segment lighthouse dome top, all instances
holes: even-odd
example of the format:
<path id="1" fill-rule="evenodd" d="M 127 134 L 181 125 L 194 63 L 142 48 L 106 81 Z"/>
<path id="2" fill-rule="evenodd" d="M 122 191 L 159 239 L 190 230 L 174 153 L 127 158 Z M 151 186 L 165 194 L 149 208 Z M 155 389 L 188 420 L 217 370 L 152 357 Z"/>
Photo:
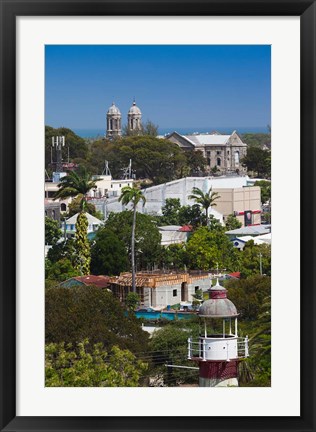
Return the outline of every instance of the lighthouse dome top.
<path id="1" fill-rule="evenodd" d="M 220 285 L 217 278 L 216 284 L 209 289 L 210 298 L 203 303 L 200 307 L 199 312 L 199 316 L 203 317 L 216 318 L 233 317 L 238 316 L 237 310 L 234 304 L 227 297 L 227 291 L 224 287 Z"/>
<path id="2" fill-rule="evenodd" d="M 121 113 L 119 109 L 115 104 L 114 101 L 108 110 L 107 114 L 112 114 L 112 115 L 114 114 L 121 115 Z"/>
<path id="3" fill-rule="evenodd" d="M 207 300 L 200 306 L 199 311 L 199 316 L 207 318 L 222 318 L 235 317 L 239 315 L 235 306 L 229 299 L 225 298 L 213 299 L 212 298 Z"/>
<path id="4" fill-rule="evenodd" d="M 141 111 L 138 106 L 137 106 L 135 101 L 134 101 L 132 106 L 131 107 L 128 112 L 128 114 L 136 114 L 141 115 Z"/>

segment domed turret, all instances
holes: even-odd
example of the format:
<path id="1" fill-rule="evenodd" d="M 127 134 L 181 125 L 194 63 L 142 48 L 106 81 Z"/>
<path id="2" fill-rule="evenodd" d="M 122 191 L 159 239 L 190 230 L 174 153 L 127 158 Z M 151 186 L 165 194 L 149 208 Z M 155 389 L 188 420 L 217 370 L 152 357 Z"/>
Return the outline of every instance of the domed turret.
<path id="1" fill-rule="evenodd" d="M 122 135 L 121 126 L 121 113 L 119 109 L 115 104 L 114 101 L 107 112 L 107 129 L 106 134 L 107 138 L 111 138 L 120 136 Z"/>
<path id="2" fill-rule="evenodd" d="M 134 100 L 133 104 L 129 110 L 128 114 L 135 114 L 140 115 L 142 114 L 141 111 L 138 106 L 137 106 L 135 101 Z"/>
<path id="3" fill-rule="evenodd" d="M 199 310 L 199 316 L 207 318 L 224 318 L 235 317 L 239 315 L 235 306 L 227 297 L 227 290 L 219 284 L 218 279 L 216 285 L 212 287 L 208 290 L 210 298 L 204 302 L 201 306 Z"/>
<path id="4" fill-rule="evenodd" d="M 129 110 L 128 113 L 128 128 L 130 132 L 140 132 L 142 128 L 141 121 L 142 115 L 141 111 L 134 100 L 133 104 Z"/>
<path id="5" fill-rule="evenodd" d="M 113 101 L 112 104 L 109 108 L 107 112 L 107 114 L 113 115 L 113 114 L 117 115 L 121 115 L 121 113 L 119 109 L 115 104 Z"/>

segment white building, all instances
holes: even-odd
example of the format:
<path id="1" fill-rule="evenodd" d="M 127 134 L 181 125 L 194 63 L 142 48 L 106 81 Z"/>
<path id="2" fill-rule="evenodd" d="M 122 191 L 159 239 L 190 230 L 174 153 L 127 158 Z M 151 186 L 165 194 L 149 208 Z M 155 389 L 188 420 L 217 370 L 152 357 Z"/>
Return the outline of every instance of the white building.
<path id="1" fill-rule="evenodd" d="M 261 220 L 261 212 L 260 187 L 248 187 L 249 176 L 230 176 L 212 177 L 189 177 L 176 180 L 144 189 L 143 193 L 146 199 L 146 203 L 139 203 L 137 211 L 145 214 L 158 215 L 162 215 L 162 208 L 165 204 L 168 198 L 174 198 L 179 199 L 182 206 L 195 204 L 194 200 L 191 200 L 187 197 L 192 194 L 192 190 L 195 186 L 200 189 L 205 193 L 212 187 L 213 192 L 218 192 L 220 197 L 216 202 L 217 205 L 209 210 L 209 214 L 212 215 L 223 224 L 226 217 L 236 211 L 237 217 L 242 224 L 244 221 L 244 211 L 251 210 L 253 214 L 253 224 L 260 224 Z M 110 197 L 106 202 L 105 217 L 111 212 L 120 212 L 131 206 L 125 206 L 114 197 Z"/>
<path id="2" fill-rule="evenodd" d="M 76 230 L 75 226 L 76 224 L 79 213 L 77 213 L 68 219 L 64 222 L 62 224 L 62 229 L 65 230 L 65 233 L 67 237 L 71 237 L 75 234 Z M 98 229 L 103 223 L 102 221 L 93 216 L 88 213 L 85 213 L 86 216 L 88 220 L 88 223 L 87 234 L 97 231 Z M 65 228 L 65 224 L 66 222 L 66 231 Z"/>

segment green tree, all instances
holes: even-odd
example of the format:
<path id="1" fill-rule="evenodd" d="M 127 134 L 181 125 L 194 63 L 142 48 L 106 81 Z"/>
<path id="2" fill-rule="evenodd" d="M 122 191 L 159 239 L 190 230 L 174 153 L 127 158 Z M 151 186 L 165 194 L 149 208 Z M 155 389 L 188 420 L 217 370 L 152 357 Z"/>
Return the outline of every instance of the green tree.
<path id="1" fill-rule="evenodd" d="M 259 274 L 262 267 L 262 273 L 269 276 L 271 275 L 271 245 L 265 244 L 255 245 L 253 241 L 251 240 L 246 243 L 246 244 L 243 250 L 240 254 L 240 266 L 239 270 L 244 278 L 255 274 Z"/>
<path id="2" fill-rule="evenodd" d="M 271 130 L 270 133 L 249 133 L 243 134 L 241 135 L 242 141 L 246 143 L 249 147 L 260 147 L 258 148 L 266 147 L 270 147 L 271 145 Z"/>
<path id="3" fill-rule="evenodd" d="M 159 126 L 154 124 L 154 123 L 149 120 L 147 122 L 143 124 L 142 128 L 142 132 L 143 134 L 148 136 L 157 137 L 158 133 L 158 128 Z"/>
<path id="4" fill-rule="evenodd" d="M 115 345 L 108 353 L 101 344 L 95 344 L 90 352 L 87 350 L 88 340 L 85 340 L 74 347 L 70 344 L 60 343 L 51 343 L 46 345 L 45 350 L 45 383 L 47 387 L 135 387 L 140 385 L 141 378 L 149 365 L 139 360 L 128 350 L 122 350 Z"/>
<path id="5" fill-rule="evenodd" d="M 129 266 L 127 249 L 123 241 L 109 228 L 102 228 L 97 231 L 91 250 L 91 272 L 95 275 L 119 275 L 120 273 L 128 270 Z"/>
<path id="6" fill-rule="evenodd" d="M 62 232 L 60 229 L 58 221 L 52 219 L 46 216 L 45 219 L 45 244 L 50 245 L 55 245 L 57 242 L 62 236 Z"/>
<path id="7" fill-rule="evenodd" d="M 176 198 L 167 198 L 165 202 L 165 204 L 162 208 L 162 214 L 161 223 L 165 225 L 179 225 L 179 212 L 181 208 L 180 199 Z"/>
<path id="8" fill-rule="evenodd" d="M 140 303 L 140 298 L 138 294 L 134 292 L 129 292 L 126 297 L 125 301 L 125 305 L 127 309 L 129 312 L 133 312 L 136 310 Z"/>
<path id="9" fill-rule="evenodd" d="M 75 245 L 77 256 L 76 254 L 75 265 L 76 269 L 79 270 L 81 275 L 89 275 L 90 273 L 91 253 L 90 248 L 90 244 L 87 235 L 88 224 L 88 220 L 86 214 L 82 212 L 80 212 L 77 217 L 76 225 L 75 238 Z"/>
<path id="10" fill-rule="evenodd" d="M 192 235 L 189 239 L 186 246 L 186 252 L 188 261 L 188 265 L 190 269 L 208 270 L 217 266 L 232 271 L 237 271 L 239 267 L 239 254 L 222 230 L 214 229 L 210 229 L 206 227 L 199 227 Z"/>
<path id="11" fill-rule="evenodd" d="M 136 222 L 137 204 L 142 200 L 143 204 L 147 201 L 141 190 L 134 186 L 129 188 L 129 186 L 122 188 L 121 193 L 119 200 L 125 205 L 132 204 L 133 218 L 131 238 L 131 253 L 132 275 L 132 291 L 136 293 L 136 281 L 135 277 L 136 273 L 135 260 L 135 234 Z"/>
<path id="12" fill-rule="evenodd" d="M 53 247 L 48 250 L 47 256 L 48 260 L 52 263 L 55 263 L 60 260 L 64 258 L 66 258 L 71 262 L 74 267 L 75 263 L 75 259 L 76 253 L 74 240 L 72 239 L 67 239 L 64 241 L 54 245 Z"/>
<path id="13" fill-rule="evenodd" d="M 256 332 L 251 334 L 249 342 L 251 352 L 251 356 L 249 360 L 253 375 L 251 386 L 271 386 L 271 296 L 267 295 L 263 300 L 260 306 L 258 318 L 255 326 Z"/>
<path id="14" fill-rule="evenodd" d="M 186 174 L 190 176 L 199 175 L 203 175 L 205 172 L 205 168 L 207 164 L 207 161 L 203 154 L 200 150 L 196 151 L 197 150 L 186 150 L 184 154 L 185 154 L 187 166 L 188 166 L 188 174 Z"/>
<path id="15" fill-rule="evenodd" d="M 65 145 L 62 149 L 62 159 L 64 162 L 68 161 L 68 148 L 69 152 L 70 161 L 73 162 L 76 158 L 80 158 L 84 160 L 88 158 L 89 154 L 89 150 L 85 140 L 77 135 L 70 129 L 62 127 L 57 129 L 49 126 L 45 126 L 45 168 L 54 171 L 55 167 L 51 165 L 52 137 L 61 136 L 65 136 Z M 56 155 L 53 154 L 53 161 L 56 162 Z"/>
<path id="16" fill-rule="evenodd" d="M 166 364 L 175 365 L 192 366 L 192 362 L 187 359 L 187 341 L 190 336 L 198 336 L 198 326 L 193 324 L 186 326 L 182 323 L 180 327 L 175 323 L 166 325 L 158 331 L 154 332 L 150 342 L 150 350 L 153 351 L 153 356 L 152 360 L 155 367 L 154 369 L 155 375 L 160 375 L 168 386 L 174 386 L 181 383 L 190 383 L 198 381 L 198 371 L 194 371 L 170 368 L 165 367 Z"/>
<path id="17" fill-rule="evenodd" d="M 148 136 L 132 136 L 124 137 L 112 143 L 106 144 L 105 159 L 109 161 L 109 165 L 111 170 L 112 176 L 119 178 L 122 174 L 122 169 L 128 166 L 130 160 L 132 160 L 133 168 L 137 174 L 137 178 L 146 178 L 150 180 L 155 184 L 167 182 L 175 179 L 181 177 L 182 168 L 186 165 L 186 159 L 183 150 L 180 149 L 178 145 L 167 140 L 154 137 Z"/>
<path id="18" fill-rule="evenodd" d="M 76 197 L 69 203 L 67 217 L 69 218 L 78 213 L 81 211 L 81 206 L 82 198 L 83 198 L 82 194 L 80 194 Z M 101 220 L 103 217 L 102 213 L 98 212 L 96 209 L 95 205 L 87 201 L 85 205 L 85 211 L 95 217 Z"/>
<path id="19" fill-rule="evenodd" d="M 226 229 L 227 231 L 236 229 L 241 228 L 242 224 L 237 218 L 234 214 L 231 214 L 227 216 L 225 223 Z"/>
<path id="20" fill-rule="evenodd" d="M 76 224 L 75 245 L 77 258 L 75 262 L 76 269 L 80 270 L 81 274 L 86 275 L 90 273 L 90 263 L 91 259 L 90 254 L 90 246 L 87 237 L 87 233 L 88 221 L 85 212 L 87 204 L 87 194 L 91 189 L 96 187 L 97 178 L 93 179 L 90 173 L 87 172 L 85 167 L 77 172 L 73 171 L 68 172 L 66 176 L 62 177 L 58 186 L 59 188 L 54 197 L 55 200 L 59 198 L 77 197 L 78 195 L 82 195 L 80 203 L 80 212 L 77 218 Z"/>
<path id="21" fill-rule="evenodd" d="M 193 200 L 205 210 L 206 222 L 207 227 L 209 223 L 208 211 L 210 207 L 218 205 L 216 203 L 216 202 L 220 197 L 218 193 L 212 191 L 212 187 L 210 187 L 208 191 L 205 193 L 200 189 L 196 187 L 195 186 L 192 190 L 192 194 L 187 197 L 192 200 Z"/>
<path id="22" fill-rule="evenodd" d="M 72 277 L 78 276 L 81 274 L 74 267 L 71 261 L 67 258 L 63 258 L 58 261 L 52 264 L 49 260 L 46 260 L 45 265 L 45 278 L 51 280 L 61 282 L 66 280 Z"/>
<path id="23" fill-rule="evenodd" d="M 119 346 L 122 349 L 128 349 L 134 353 L 146 351 L 148 342 L 148 333 L 142 330 L 138 320 L 134 315 L 130 314 L 127 316 L 120 302 L 114 297 L 112 293 L 93 286 L 75 286 L 68 288 L 60 287 L 47 289 L 45 295 L 45 335 L 46 343 L 58 343 L 62 342 L 75 344 L 87 338 L 93 344 L 102 343 L 108 351 L 115 345 Z"/>
<path id="24" fill-rule="evenodd" d="M 265 150 L 258 147 L 249 147 L 247 151 L 247 155 L 241 161 L 243 166 L 247 167 L 247 171 L 251 171 L 256 173 L 258 177 L 265 177 L 269 178 L 271 175 L 271 154 L 270 150 Z"/>
<path id="25" fill-rule="evenodd" d="M 156 218 L 146 214 L 142 214 L 137 212 L 136 217 L 135 240 L 135 264 L 138 270 L 148 270 L 158 261 L 161 249 L 161 235 L 157 227 Z M 133 222 L 133 212 L 126 210 L 119 213 L 111 213 L 105 223 L 105 227 L 111 230 L 116 234 L 118 238 L 124 242 L 130 260 L 130 264 L 129 268 L 131 268 L 131 234 Z"/>
<path id="26" fill-rule="evenodd" d="M 261 204 L 263 205 L 270 202 L 271 198 L 271 182 L 269 181 L 259 180 L 261 181 L 256 181 L 254 184 L 254 186 L 259 186 L 261 190 Z"/>
<path id="27" fill-rule="evenodd" d="M 160 260 L 159 259 L 160 264 L 160 268 L 166 269 L 170 269 L 183 270 L 185 269 L 188 263 L 187 255 L 186 250 L 184 244 L 170 244 L 170 245 L 161 249 Z"/>
<path id="28" fill-rule="evenodd" d="M 258 320 L 260 310 L 265 298 L 271 294 L 271 278 L 267 276 L 253 275 L 243 279 L 230 279 L 224 284 L 227 289 L 229 298 L 235 305 L 243 321 L 254 321 Z"/>

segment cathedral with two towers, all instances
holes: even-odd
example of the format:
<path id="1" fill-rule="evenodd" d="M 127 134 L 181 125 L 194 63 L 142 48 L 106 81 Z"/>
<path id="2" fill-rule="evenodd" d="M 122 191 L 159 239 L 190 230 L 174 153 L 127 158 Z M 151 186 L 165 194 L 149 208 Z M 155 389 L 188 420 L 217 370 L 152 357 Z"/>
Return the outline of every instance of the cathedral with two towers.
<path id="1" fill-rule="evenodd" d="M 106 138 L 112 139 L 118 137 L 122 137 L 122 116 L 120 111 L 113 101 L 111 106 L 107 112 L 107 117 Z M 142 114 L 134 99 L 134 101 L 132 105 L 128 112 L 127 121 L 127 125 L 128 131 L 132 134 L 136 134 L 141 132 L 142 128 L 142 122 L 141 124 Z"/>

